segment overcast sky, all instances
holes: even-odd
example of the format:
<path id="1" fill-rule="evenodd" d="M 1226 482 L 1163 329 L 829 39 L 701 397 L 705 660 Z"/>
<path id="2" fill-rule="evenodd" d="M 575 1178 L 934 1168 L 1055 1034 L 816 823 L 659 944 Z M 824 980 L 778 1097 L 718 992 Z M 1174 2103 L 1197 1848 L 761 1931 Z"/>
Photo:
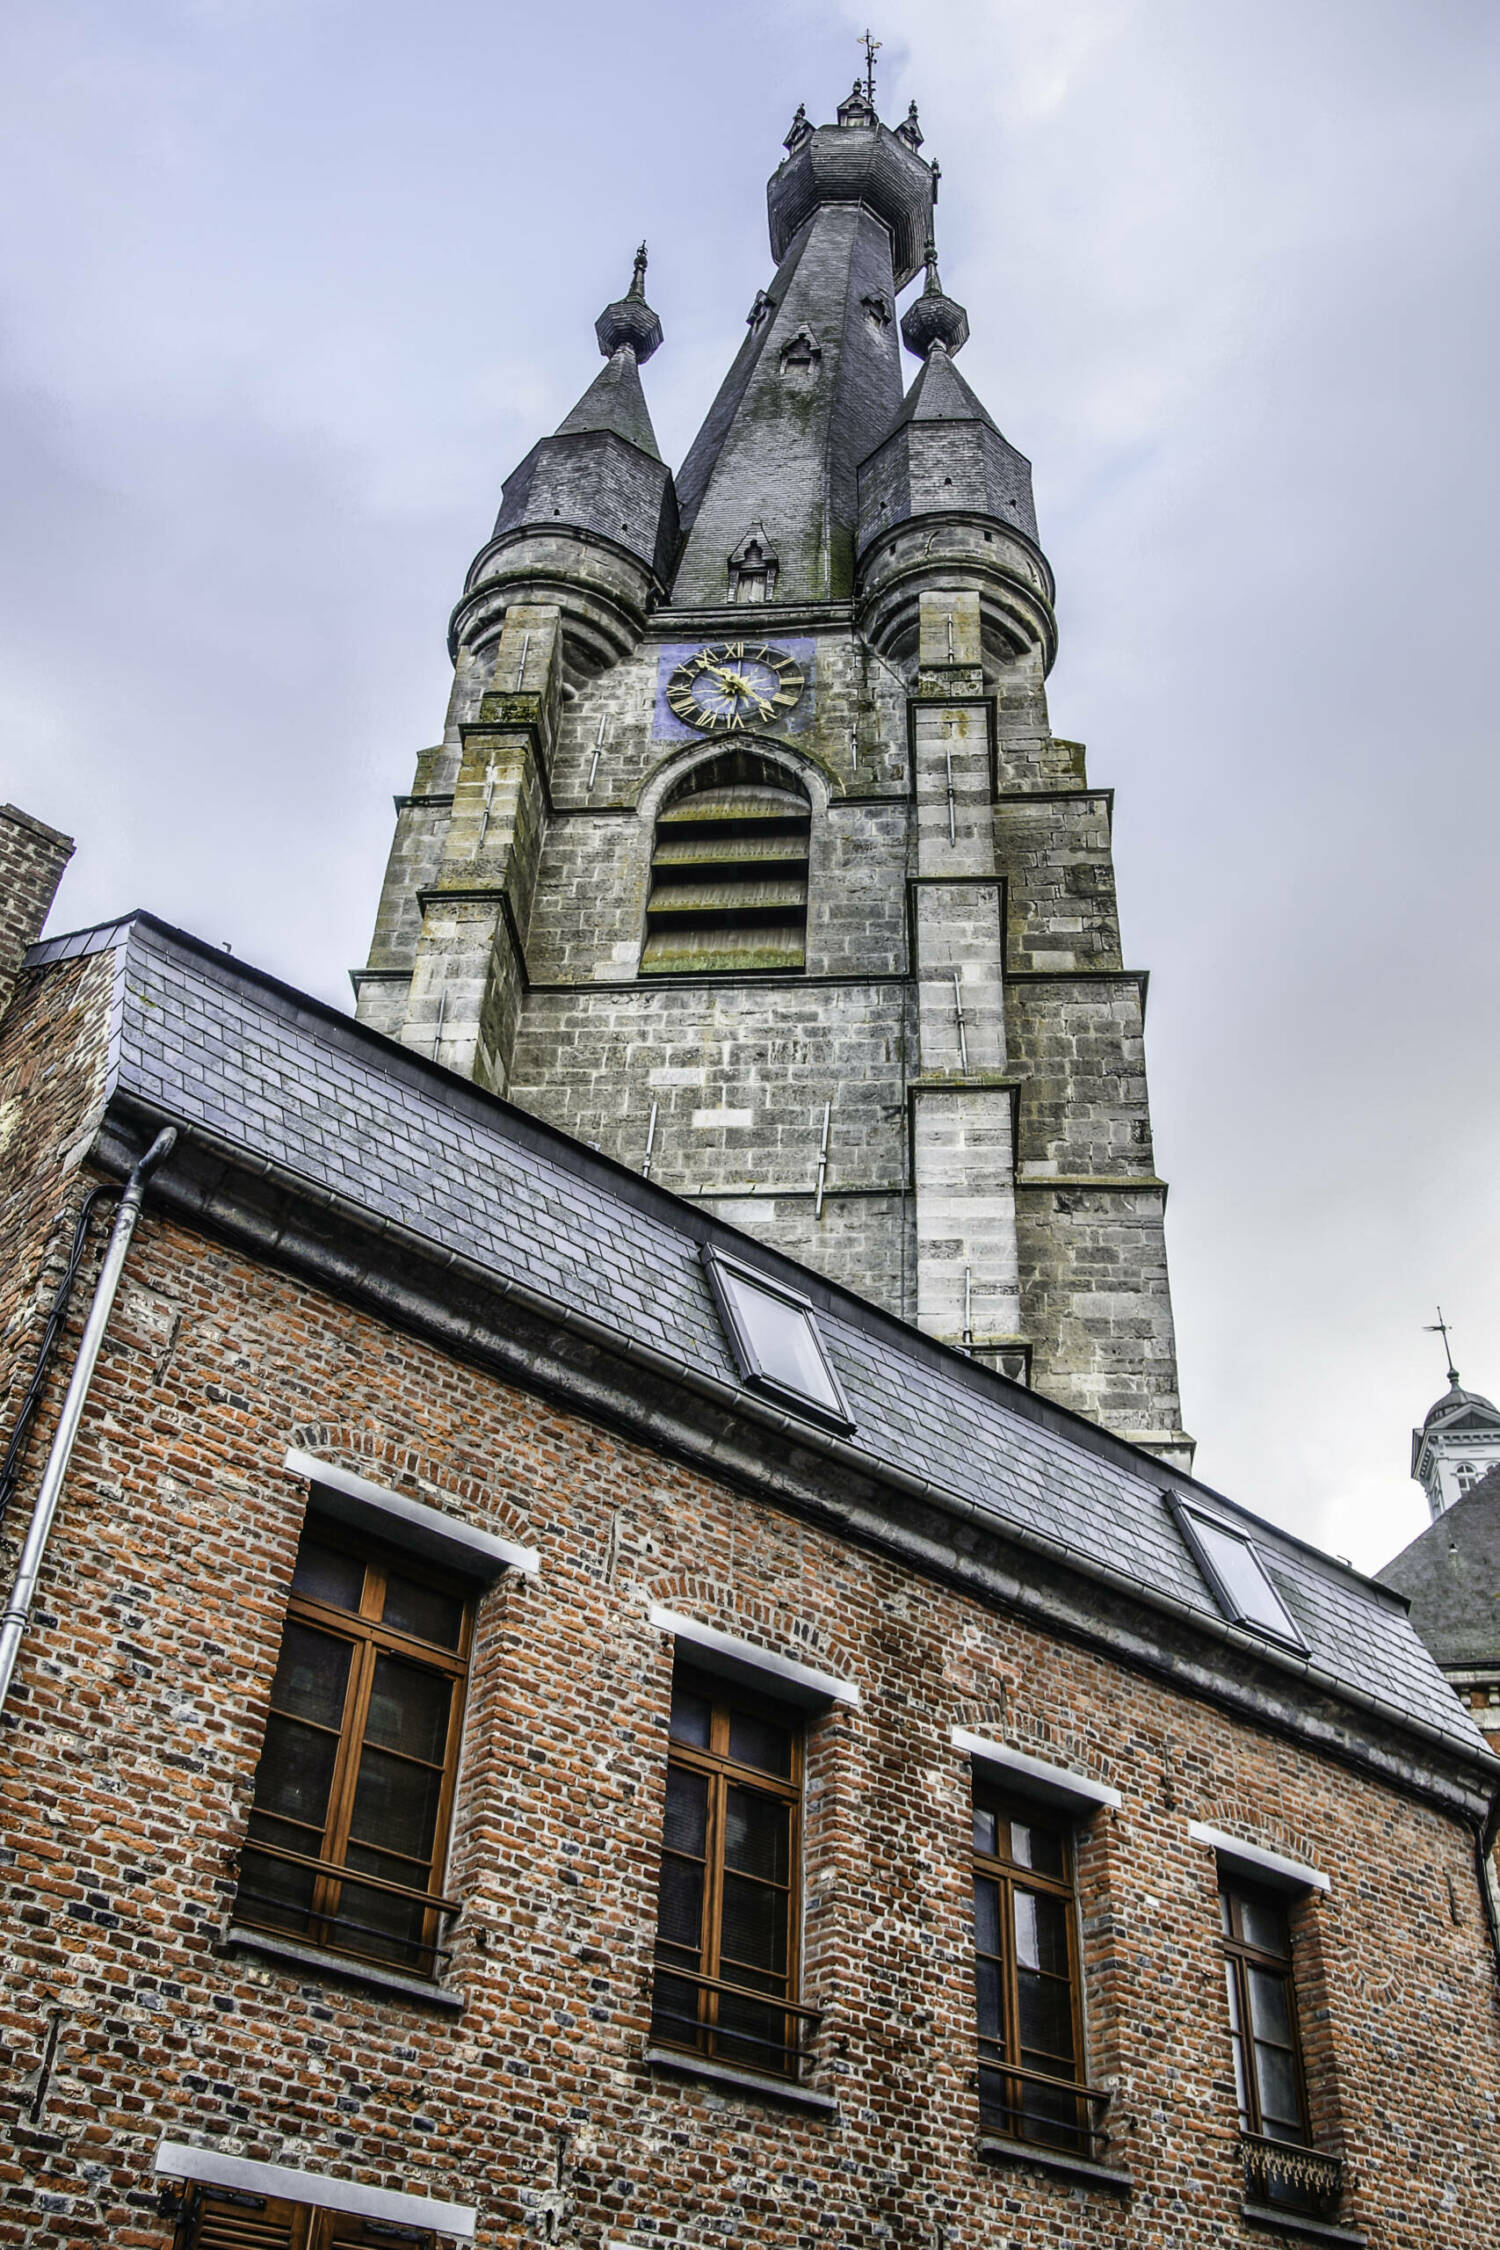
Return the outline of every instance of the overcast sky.
<path id="1" fill-rule="evenodd" d="M 1465 1380 L 1500 1397 L 1500 1030 L 1496 1021 L 1497 224 L 1500 8 L 1469 0 L 883 0 L 878 106 L 894 122 L 914 95 L 944 182 L 938 216 L 945 283 L 971 310 L 965 374 L 1034 466 L 1042 536 L 1059 578 L 1062 651 L 1050 685 L 1054 728 L 1089 743 L 1091 778 L 1118 789 L 1116 846 L 1128 963 L 1152 971 L 1149 1051 L 1188 1423 L 1210 1482 L 1371 1568 L 1427 1521 L 1407 1468 L 1409 1429 L 1444 1385 L 1431 1307 L 1442 1297 Z M 597 366 L 591 326 L 645 233 L 668 343 L 646 373 L 663 452 L 680 462 L 768 271 L 763 189 L 796 102 L 827 119 L 853 78 L 866 5 L 577 0 L 552 9 L 495 0 L 6 0 L 0 94 L 0 792 L 79 839 L 53 929 L 144 906 L 341 1005 L 366 947 L 398 789 L 442 724 L 446 617 L 511 466 L 567 410 Z"/>

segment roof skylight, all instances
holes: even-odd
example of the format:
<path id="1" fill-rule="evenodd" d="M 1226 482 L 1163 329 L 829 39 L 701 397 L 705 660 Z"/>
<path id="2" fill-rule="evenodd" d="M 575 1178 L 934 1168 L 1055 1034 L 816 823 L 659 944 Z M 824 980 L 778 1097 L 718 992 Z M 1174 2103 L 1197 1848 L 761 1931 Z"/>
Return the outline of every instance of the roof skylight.
<path id="1" fill-rule="evenodd" d="M 811 1302 L 800 1293 L 717 1251 L 705 1248 L 704 1258 L 719 1309 L 744 1380 L 802 1412 L 846 1430 L 854 1428 L 853 1420 L 822 1341 Z"/>
<path id="2" fill-rule="evenodd" d="M 1220 1608 L 1234 1622 L 1302 1652 L 1305 1641 L 1269 1575 L 1259 1550 L 1247 1534 L 1175 1495 L 1169 1496 L 1173 1512 Z"/>

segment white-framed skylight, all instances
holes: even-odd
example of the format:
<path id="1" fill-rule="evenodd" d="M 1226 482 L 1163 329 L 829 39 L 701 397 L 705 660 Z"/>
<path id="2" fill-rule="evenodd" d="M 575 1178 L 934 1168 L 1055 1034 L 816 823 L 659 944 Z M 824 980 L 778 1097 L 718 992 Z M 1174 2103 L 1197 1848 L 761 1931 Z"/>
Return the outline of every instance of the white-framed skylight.
<path id="1" fill-rule="evenodd" d="M 842 1430 L 851 1430 L 855 1424 L 820 1334 L 812 1302 L 801 1293 L 713 1247 L 705 1246 L 703 1257 L 720 1314 L 744 1381 L 797 1411 Z"/>
<path id="2" fill-rule="evenodd" d="M 1231 1621 L 1303 1653 L 1307 1645 L 1269 1573 L 1259 1548 L 1247 1532 L 1174 1493 L 1167 1495 L 1172 1512 L 1219 1607 Z"/>

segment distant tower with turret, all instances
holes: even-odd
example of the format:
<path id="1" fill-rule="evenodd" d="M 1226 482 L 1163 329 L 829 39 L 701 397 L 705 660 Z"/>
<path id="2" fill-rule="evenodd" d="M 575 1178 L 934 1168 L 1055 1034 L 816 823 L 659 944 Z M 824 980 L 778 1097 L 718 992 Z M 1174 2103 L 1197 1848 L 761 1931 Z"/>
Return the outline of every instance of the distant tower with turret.
<path id="1" fill-rule="evenodd" d="M 1375 1575 L 1407 1599 L 1411 1622 L 1495 1751 L 1500 1754 L 1500 1411 L 1484 1395 L 1465 1389 L 1453 1361 L 1449 1328 L 1441 1309 L 1428 1331 L 1442 1336 L 1449 1385 L 1412 1434 L 1411 1475 L 1423 1487 L 1432 1521 Z"/>
<path id="2" fill-rule="evenodd" d="M 1447 1358 L 1448 1388 L 1430 1408 L 1420 1428 L 1412 1431 L 1411 1476 L 1422 1485 L 1433 1522 L 1500 1464 L 1500 1411 L 1484 1395 L 1463 1388 L 1451 1354 L 1449 1328 L 1439 1307 L 1438 1321 L 1428 1331 L 1441 1335 Z"/>
<path id="3" fill-rule="evenodd" d="M 1056 650 L 1053 577 L 1039 543 L 1029 467 L 957 369 L 969 316 L 943 288 L 933 236 L 939 168 L 926 160 L 915 107 L 894 131 L 879 121 L 868 77 L 820 128 L 798 111 L 767 193 L 773 276 L 751 296 L 742 344 L 676 479 L 659 457 L 639 370 L 662 341 L 640 250 L 629 289 L 597 323 L 604 368 L 563 423 L 506 479 L 494 532 L 473 563 L 449 631 L 455 679 L 442 741 L 422 752 L 398 821 L 368 965 L 355 976 L 361 1018 L 1105 1426 L 1186 1465 L 1163 1232 L 1165 1185 L 1154 1168 L 1143 1050 L 1144 976 L 1122 960 L 1111 855 L 1111 793 L 1089 783 L 1083 747 L 1051 733 L 1044 685 Z M 903 392 L 902 340 L 919 368 Z"/>

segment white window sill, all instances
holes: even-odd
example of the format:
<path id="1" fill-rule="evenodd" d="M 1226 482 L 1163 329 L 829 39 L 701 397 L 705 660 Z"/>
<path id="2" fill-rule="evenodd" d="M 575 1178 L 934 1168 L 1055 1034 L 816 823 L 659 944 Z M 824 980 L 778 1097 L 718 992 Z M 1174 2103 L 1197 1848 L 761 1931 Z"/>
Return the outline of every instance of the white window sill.
<path id="1" fill-rule="evenodd" d="M 836 2117 L 839 2105 L 831 2096 L 788 2080 L 700 2057 L 686 2051 L 648 2045 L 643 2058 L 652 2069 L 697 2079 L 714 2085 L 771 2098 L 788 2105 Z"/>
<path id="2" fill-rule="evenodd" d="M 1082 2185 L 1097 2187 L 1117 2193 L 1128 2193 L 1134 2186 L 1133 2176 L 1128 2172 L 1037 2144 L 982 2134 L 978 2142 L 979 2154 L 989 2160 L 1033 2166 Z"/>
<path id="3" fill-rule="evenodd" d="M 284 1967 L 342 1979 L 391 1996 L 408 1999 L 456 2015 L 466 2004 L 465 1995 L 433 1981 L 275 1934 L 232 1923 L 221 1942 L 219 1950 L 252 1953 Z"/>
<path id="4" fill-rule="evenodd" d="M 1242 2206 L 1242 2214 L 1251 2224 L 1271 2229 L 1308 2242 L 1336 2246 L 1341 2250 L 1363 2250 L 1370 2238 L 1363 2232 L 1281 2206 L 1265 2205 L 1247 2201 Z"/>

